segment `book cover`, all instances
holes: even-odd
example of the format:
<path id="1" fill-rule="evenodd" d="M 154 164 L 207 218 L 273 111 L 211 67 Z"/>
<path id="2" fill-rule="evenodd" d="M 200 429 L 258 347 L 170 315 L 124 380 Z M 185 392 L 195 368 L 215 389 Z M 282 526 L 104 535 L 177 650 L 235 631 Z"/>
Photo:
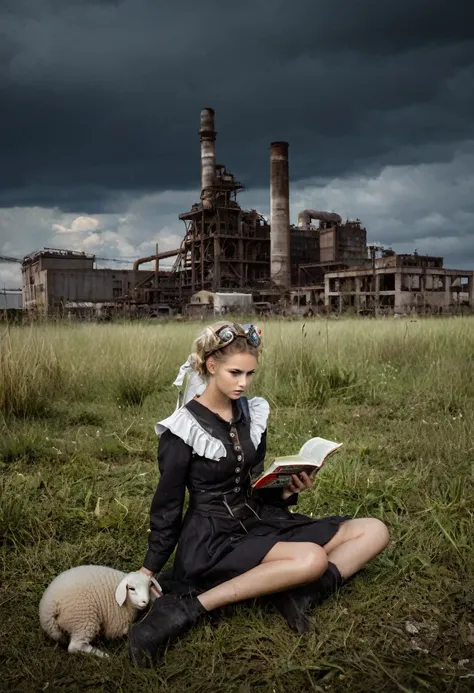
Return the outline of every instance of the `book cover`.
<path id="1" fill-rule="evenodd" d="M 252 483 L 252 487 L 256 489 L 262 488 L 283 487 L 287 485 L 293 474 L 298 475 L 305 472 L 310 476 L 318 472 L 324 464 L 328 456 L 340 448 L 343 444 L 328 440 L 319 437 L 315 437 L 307 441 L 302 447 L 298 454 L 281 457 L 276 458 L 268 468 Z"/>

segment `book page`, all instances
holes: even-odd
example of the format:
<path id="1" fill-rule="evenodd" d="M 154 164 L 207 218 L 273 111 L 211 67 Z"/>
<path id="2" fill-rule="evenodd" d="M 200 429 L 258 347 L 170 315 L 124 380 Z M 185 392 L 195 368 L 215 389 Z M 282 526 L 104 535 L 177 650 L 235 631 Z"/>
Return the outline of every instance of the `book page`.
<path id="1" fill-rule="evenodd" d="M 321 465 L 327 455 L 342 446 L 342 444 L 331 441 L 318 437 L 309 440 L 303 445 L 300 451 L 300 455 Z"/>
<path id="2" fill-rule="evenodd" d="M 282 465 L 296 465 L 300 466 L 308 463 L 308 458 L 297 454 L 295 455 L 289 455 L 275 458 L 271 465 L 267 468 L 267 472 L 271 470 L 273 471 L 277 466 Z"/>

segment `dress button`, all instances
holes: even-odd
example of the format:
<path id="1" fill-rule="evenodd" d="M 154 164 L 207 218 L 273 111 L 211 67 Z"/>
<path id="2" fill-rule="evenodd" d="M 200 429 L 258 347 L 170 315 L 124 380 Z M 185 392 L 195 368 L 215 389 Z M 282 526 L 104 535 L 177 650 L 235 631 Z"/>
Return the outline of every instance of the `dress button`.
<path id="1" fill-rule="evenodd" d="M 236 467 L 235 469 L 235 473 L 239 473 L 241 470 L 241 468 L 240 467 Z"/>
<path id="2" fill-rule="evenodd" d="M 240 461 L 238 462 L 242 461 L 242 456 L 240 455 L 237 456 L 237 461 Z"/>
<path id="3" fill-rule="evenodd" d="M 236 493 L 240 492 L 240 487 L 235 487 L 234 490 L 235 494 Z"/>
<path id="4" fill-rule="evenodd" d="M 234 438 L 235 437 L 235 433 L 234 432 L 230 432 L 230 437 Z"/>
<path id="5" fill-rule="evenodd" d="M 239 483 L 240 481 L 240 477 L 236 477 L 235 480 L 236 483 Z"/>
<path id="6" fill-rule="evenodd" d="M 235 451 L 238 452 L 242 449 L 241 448 L 240 445 L 235 445 L 234 448 Z"/>

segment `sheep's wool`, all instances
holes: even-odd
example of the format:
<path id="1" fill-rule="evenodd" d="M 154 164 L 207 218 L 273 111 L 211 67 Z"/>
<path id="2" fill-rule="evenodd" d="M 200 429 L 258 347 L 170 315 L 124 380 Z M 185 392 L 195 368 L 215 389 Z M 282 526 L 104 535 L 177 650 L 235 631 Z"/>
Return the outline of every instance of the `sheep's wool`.
<path id="1" fill-rule="evenodd" d="M 101 634 L 107 638 L 121 637 L 127 633 L 131 618 L 130 613 L 125 605 L 120 608 L 115 599 L 115 590 L 126 573 L 104 566 L 85 565 L 73 568 L 62 573 L 55 578 L 44 592 L 39 608 L 40 622 L 42 627 L 53 639 L 58 640 L 70 635 L 79 633 L 88 639 Z"/>

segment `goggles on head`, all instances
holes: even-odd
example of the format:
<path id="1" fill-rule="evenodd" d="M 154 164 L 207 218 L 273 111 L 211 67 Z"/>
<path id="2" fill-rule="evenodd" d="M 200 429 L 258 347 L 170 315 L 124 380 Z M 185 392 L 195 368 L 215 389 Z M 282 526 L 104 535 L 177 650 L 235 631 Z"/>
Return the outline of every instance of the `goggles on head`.
<path id="1" fill-rule="evenodd" d="M 251 346 L 258 347 L 261 345 L 261 330 L 252 324 L 245 324 L 241 326 L 234 324 L 228 324 L 216 331 L 216 335 L 220 342 L 219 346 L 215 347 L 215 351 L 229 345 L 238 337 L 245 337 L 247 341 Z"/>

